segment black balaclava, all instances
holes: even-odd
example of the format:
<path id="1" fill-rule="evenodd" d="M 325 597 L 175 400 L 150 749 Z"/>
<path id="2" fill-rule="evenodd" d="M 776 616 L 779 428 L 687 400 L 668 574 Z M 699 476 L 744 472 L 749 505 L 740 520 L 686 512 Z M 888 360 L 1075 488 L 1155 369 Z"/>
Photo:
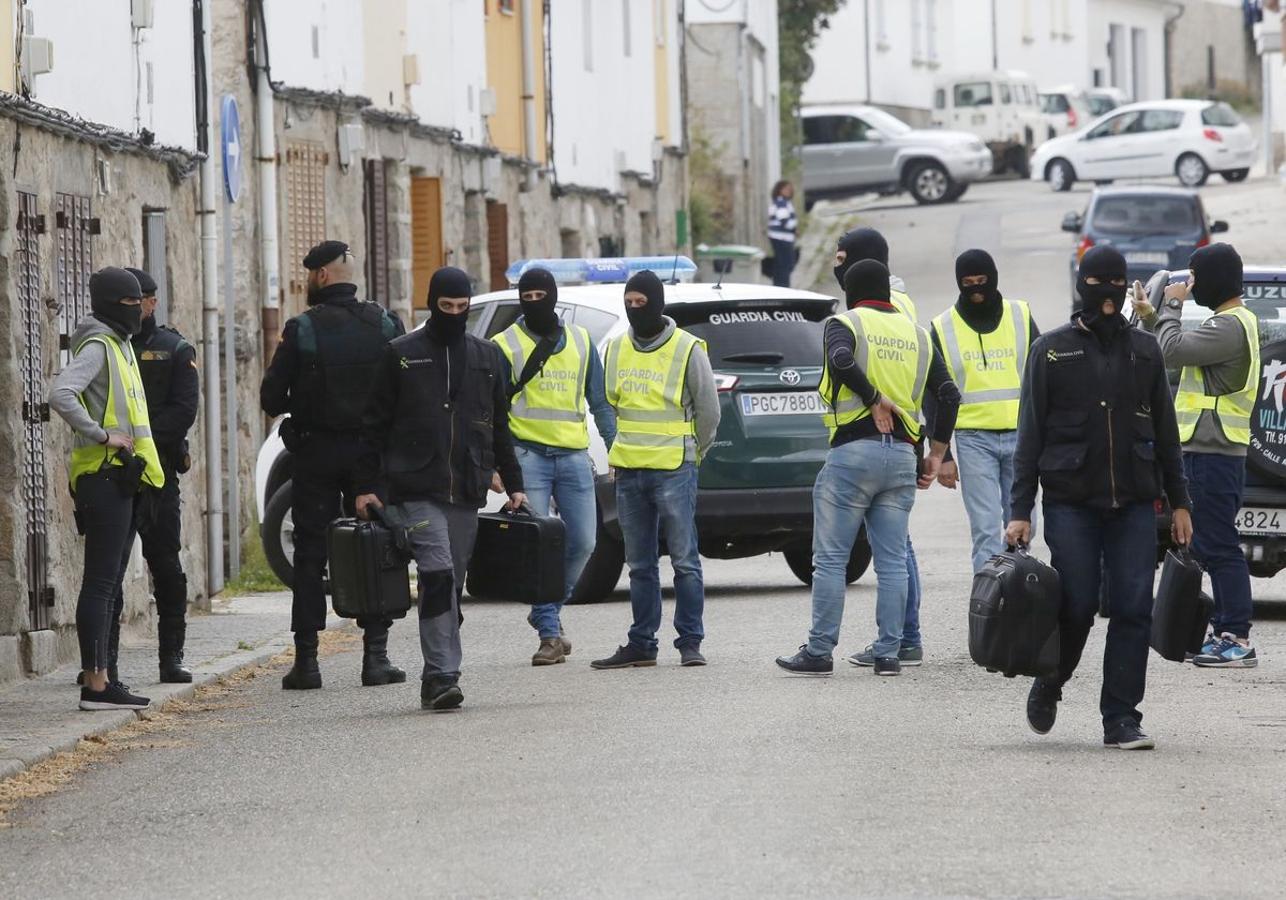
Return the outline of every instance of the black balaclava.
<path id="1" fill-rule="evenodd" d="M 874 300 L 886 303 L 890 302 L 889 272 L 885 265 L 876 259 L 862 259 L 848 267 L 844 281 L 845 294 L 848 308 L 852 309 L 861 301 Z"/>
<path id="2" fill-rule="evenodd" d="M 625 293 L 637 292 L 645 295 L 648 301 L 646 305 L 638 308 L 626 306 L 626 314 L 634 333 L 638 338 L 646 340 L 660 334 L 665 326 L 663 315 L 665 306 L 664 285 L 656 274 L 649 270 L 643 270 L 633 275 L 628 281 L 625 287 Z"/>
<path id="3" fill-rule="evenodd" d="M 1192 295 L 1194 300 L 1203 307 L 1214 310 L 1227 301 L 1243 294 L 1243 266 L 1241 258 L 1232 246 L 1226 243 L 1216 243 L 1197 250 L 1190 256 L 1189 265 L 1193 278 Z"/>
<path id="4" fill-rule="evenodd" d="M 1003 313 L 1003 297 L 998 288 L 998 272 L 994 261 L 990 254 L 980 249 L 970 249 L 958 256 L 955 265 L 956 280 L 959 291 L 956 308 L 959 313 L 974 330 L 984 334 L 993 331 L 998 325 Z M 969 276 L 987 276 L 986 284 L 965 286 L 962 279 Z"/>
<path id="5" fill-rule="evenodd" d="M 135 276 L 125 269 L 108 266 L 92 274 L 89 280 L 89 287 L 91 298 L 91 310 L 94 316 L 120 333 L 129 336 L 139 333 L 142 323 L 141 305 L 124 305 L 120 301 L 127 298 L 141 299 L 142 291 Z"/>
<path id="6" fill-rule="evenodd" d="M 560 326 L 556 308 L 558 293 L 557 283 L 552 273 L 545 268 L 536 267 L 523 272 L 518 284 L 520 302 L 525 324 L 535 335 L 548 336 L 555 334 Z M 522 300 L 522 295 L 529 291 L 545 291 L 545 298 L 535 301 Z"/>
<path id="7" fill-rule="evenodd" d="M 832 269 L 841 290 L 846 290 L 845 276 L 849 268 L 857 262 L 868 259 L 876 260 L 888 268 L 889 251 L 887 242 L 880 232 L 871 228 L 862 227 L 850 231 L 841 236 L 837 245 L 837 251 L 844 251 L 846 255 L 845 261 Z"/>
<path id="8" fill-rule="evenodd" d="M 457 314 L 444 312 L 438 305 L 439 298 L 472 298 L 472 286 L 468 274 L 456 267 L 443 267 L 434 272 L 431 278 L 428 293 L 428 303 L 430 311 L 428 330 L 441 344 L 452 344 L 461 339 L 465 333 L 468 315 L 468 311 Z"/>
<path id="9" fill-rule="evenodd" d="M 1110 283 L 1112 278 L 1127 279 L 1127 264 L 1120 252 L 1113 247 L 1104 245 L 1091 248 L 1081 259 L 1077 279 L 1077 291 L 1081 300 L 1079 314 L 1080 321 L 1093 332 L 1104 344 L 1117 331 L 1129 326 L 1123 312 L 1127 287 Z M 1115 308 L 1111 315 L 1105 315 L 1102 310 L 1103 303 L 1110 300 Z M 1092 285 L 1086 282 L 1089 276 L 1098 277 L 1101 283 Z"/>

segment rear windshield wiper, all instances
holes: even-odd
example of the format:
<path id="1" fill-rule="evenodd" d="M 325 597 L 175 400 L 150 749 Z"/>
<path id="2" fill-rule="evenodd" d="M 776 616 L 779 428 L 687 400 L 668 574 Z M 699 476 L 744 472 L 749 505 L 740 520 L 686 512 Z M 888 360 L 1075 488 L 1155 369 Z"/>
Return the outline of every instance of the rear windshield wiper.
<path id="1" fill-rule="evenodd" d="M 780 363 L 784 358 L 784 354 L 779 351 L 757 351 L 727 354 L 721 357 L 724 362 L 758 362 L 767 364 Z"/>

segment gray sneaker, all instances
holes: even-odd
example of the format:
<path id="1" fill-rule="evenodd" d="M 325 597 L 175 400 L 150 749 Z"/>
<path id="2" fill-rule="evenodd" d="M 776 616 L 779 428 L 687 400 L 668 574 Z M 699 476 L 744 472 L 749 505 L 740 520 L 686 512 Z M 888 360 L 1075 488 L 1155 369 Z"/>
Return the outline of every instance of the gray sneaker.
<path id="1" fill-rule="evenodd" d="M 899 651 L 898 658 L 901 666 L 906 667 L 921 666 L 923 661 L 923 647 L 904 647 Z M 875 660 L 873 645 L 868 645 L 864 650 L 847 657 L 847 661 L 856 666 L 875 667 Z"/>
<path id="2" fill-rule="evenodd" d="M 679 648 L 681 659 L 681 666 L 686 667 L 704 666 L 707 665 L 707 660 L 700 651 L 699 646 L 688 645 Z"/>

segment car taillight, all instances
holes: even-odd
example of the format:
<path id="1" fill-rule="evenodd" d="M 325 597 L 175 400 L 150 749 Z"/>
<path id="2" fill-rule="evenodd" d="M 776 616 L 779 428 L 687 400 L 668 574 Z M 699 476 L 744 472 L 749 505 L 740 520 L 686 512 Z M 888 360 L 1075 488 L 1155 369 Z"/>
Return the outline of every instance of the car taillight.
<path id="1" fill-rule="evenodd" d="M 1222 136 L 1215 128 L 1205 128 L 1203 131 L 1203 136 L 1208 140 L 1215 142 L 1222 142 L 1223 140 Z"/>
<path id="2" fill-rule="evenodd" d="M 738 376 L 719 373 L 715 373 L 714 376 L 716 387 L 718 392 L 724 392 L 729 391 L 735 388 L 739 381 Z"/>
<path id="3" fill-rule="evenodd" d="M 1091 237 L 1085 235 L 1082 239 L 1077 249 L 1077 261 L 1079 263 L 1087 251 L 1094 247 L 1095 243 Z"/>
<path id="4" fill-rule="evenodd" d="M 1209 234 L 1204 234 L 1198 241 L 1195 246 L 1198 248 L 1204 247 L 1210 244 L 1210 238 Z"/>
<path id="5" fill-rule="evenodd" d="M 1068 127 L 1073 129 L 1077 127 L 1078 118 L 1075 110 L 1069 108 L 1067 115 L 1067 123 Z"/>

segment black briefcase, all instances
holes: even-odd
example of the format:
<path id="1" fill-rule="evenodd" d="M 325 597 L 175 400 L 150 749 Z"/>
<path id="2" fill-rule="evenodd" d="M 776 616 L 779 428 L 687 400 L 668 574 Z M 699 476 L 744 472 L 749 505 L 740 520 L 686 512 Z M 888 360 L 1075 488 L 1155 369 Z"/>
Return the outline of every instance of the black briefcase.
<path id="1" fill-rule="evenodd" d="M 565 528 L 561 518 L 535 516 L 528 505 L 517 512 L 479 513 L 478 532 L 467 575 L 467 590 L 474 598 L 504 600 L 528 604 L 554 603 L 562 600 L 565 593 L 564 554 Z"/>
<path id="2" fill-rule="evenodd" d="M 1212 612 L 1213 601 L 1201 591 L 1203 569 L 1184 546 L 1166 552 L 1153 607 L 1150 646 L 1166 660 L 1185 662 L 1186 654 L 1199 652 L 1205 636 Z"/>
<path id="3" fill-rule="evenodd" d="M 390 520 L 388 511 L 376 508 L 377 520 L 339 519 L 330 524 L 327 536 L 330 585 L 335 614 L 345 618 L 391 619 L 404 617 L 412 605 L 409 572 L 410 553 L 404 529 Z"/>
<path id="4" fill-rule="evenodd" d="M 1019 675 L 1052 678 L 1058 675 L 1060 651 L 1059 613 L 1062 601 L 1058 572 L 1021 548 L 1008 550 L 991 558 L 973 578 L 969 610 L 969 651 L 974 662 L 990 671 L 1003 673 L 1007 678 Z"/>

